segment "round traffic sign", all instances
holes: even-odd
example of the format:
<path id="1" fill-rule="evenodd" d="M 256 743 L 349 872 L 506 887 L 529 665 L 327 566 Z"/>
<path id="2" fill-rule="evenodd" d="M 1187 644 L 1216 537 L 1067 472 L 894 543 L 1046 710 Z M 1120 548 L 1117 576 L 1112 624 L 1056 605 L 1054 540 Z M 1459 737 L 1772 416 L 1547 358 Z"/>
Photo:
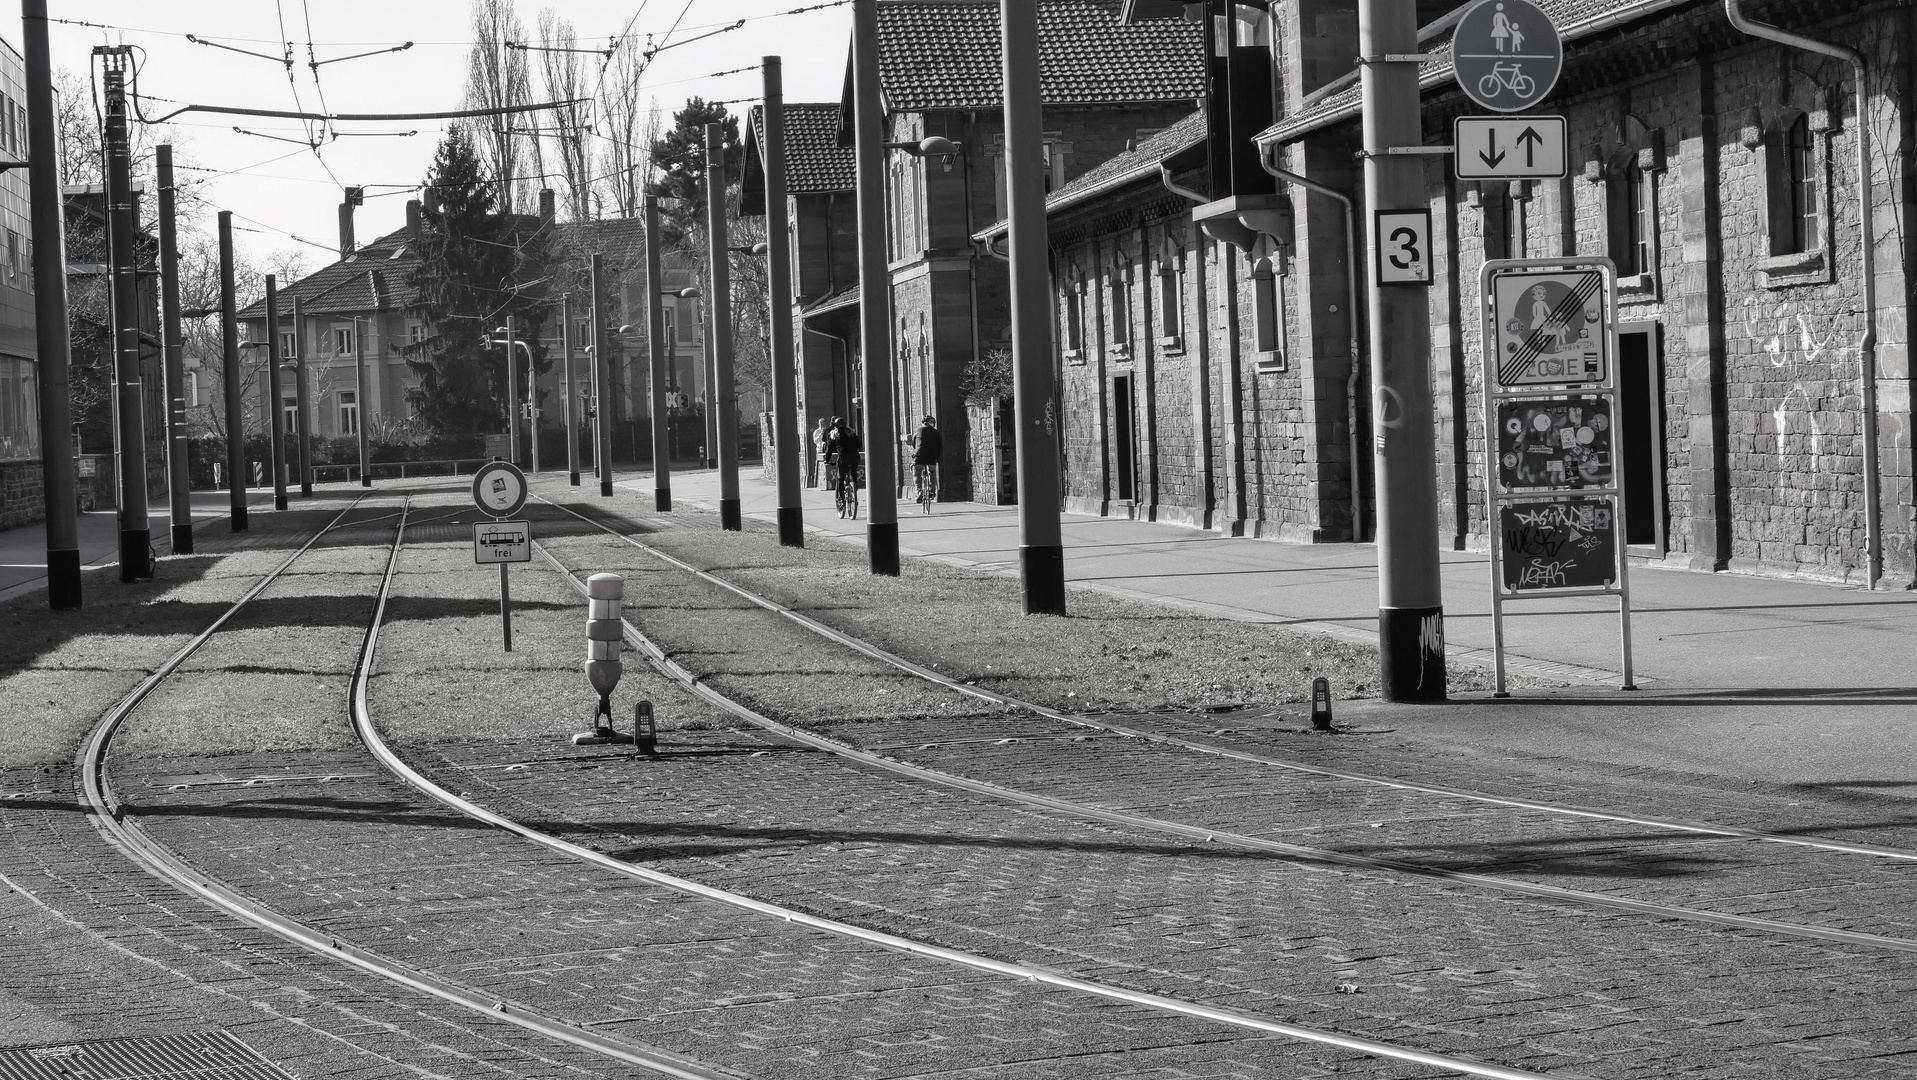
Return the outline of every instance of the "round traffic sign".
<path id="1" fill-rule="evenodd" d="M 1510 113 L 1529 109 L 1547 96 L 1560 76 L 1564 56 L 1558 33 L 1544 12 L 1529 0 L 1481 0 L 1459 19 L 1452 40 L 1454 71 L 1465 94 L 1485 109 Z"/>
<path id="2" fill-rule="evenodd" d="M 502 518 L 516 516 L 527 500 L 529 491 L 525 476 L 517 466 L 507 461 L 493 461 L 482 466 L 474 475 L 472 494 L 475 505 L 483 513 Z"/>

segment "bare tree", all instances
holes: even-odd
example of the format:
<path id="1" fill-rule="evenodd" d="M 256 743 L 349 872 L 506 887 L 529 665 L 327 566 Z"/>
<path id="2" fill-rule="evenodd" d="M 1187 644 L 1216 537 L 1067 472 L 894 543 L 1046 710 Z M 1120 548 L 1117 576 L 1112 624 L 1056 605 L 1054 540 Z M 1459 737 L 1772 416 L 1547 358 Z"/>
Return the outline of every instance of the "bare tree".
<path id="1" fill-rule="evenodd" d="M 650 156 L 649 148 L 657 134 L 659 119 L 657 108 L 647 108 L 642 99 L 641 79 L 646 63 L 636 38 L 629 35 L 619 41 L 604 72 L 600 111 L 604 126 L 599 168 L 617 215 L 628 218 L 639 214 Z"/>
<path id="2" fill-rule="evenodd" d="M 586 141 L 591 124 L 584 62 L 580 53 L 565 50 L 577 49 L 577 37 L 572 23 L 560 16 L 554 8 L 545 8 L 539 18 L 542 73 L 548 101 L 571 102 L 553 109 L 553 137 L 557 150 L 561 174 L 566 185 L 569 218 L 574 221 L 586 221 L 592 218 L 590 156 Z"/>
<path id="3" fill-rule="evenodd" d="M 498 109 L 531 104 L 529 65 L 524 50 L 506 47 L 508 42 L 523 43 L 524 29 L 510 0 L 474 0 L 472 15 L 474 42 L 470 55 L 465 99 L 469 108 Z M 472 120 L 482 159 L 498 187 L 495 203 L 500 212 L 518 212 L 525 203 L 518 197 L 525 188 L 522 172 L 529 164 L 534 175 L 543 171 L 538 139 L 526 137 L 527 114 L 496 114 Z"/>

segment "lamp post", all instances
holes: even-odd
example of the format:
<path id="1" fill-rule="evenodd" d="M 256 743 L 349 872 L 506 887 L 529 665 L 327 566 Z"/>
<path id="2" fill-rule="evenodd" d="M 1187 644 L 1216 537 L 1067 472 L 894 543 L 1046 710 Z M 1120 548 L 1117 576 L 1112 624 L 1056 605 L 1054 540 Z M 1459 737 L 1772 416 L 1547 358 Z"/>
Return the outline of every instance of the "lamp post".
<path id="1" fill-rule="evenodd" d="M 562 296 L 561 321 L 561 340 L 564 369 L 565 425 L 569 485 L 575 487 L 580 486 L 580 473 L 576 423 L 577 405 L 574 375 L 574 354 L 571 333 L 571 298 L 569 293 Z"/>
<path id="2" fill-rule="evenodd" d="M 877 575 L 898 576 L 901 568 L 897 525 L 896 450 L 892 410 L 891 365 L 884 343 L 889 339 L 890 307 L 885 252 L 886 196 L 884 191 L 882 133 L 884 123 L 879 74 L 877 0 L 853 0 L 852 123 L 854 128 L 861 341 L 868 506 L 867 546 L 870 572 Z M 1034 74 L 1031 108 L 1035 115 L 1039 106 Z M 1031 48 L 1036 51 L 1036 14 L 1031 20 Z M 1043 243 L 1044 221 L 1041 205 L 1038 232 Z M 1003 0 L 1004 4 L 1032 3 L 1036 0 Z M 1021 488 L 1021 512 L 1028 500 Z"/>
<path id="3" fill-rule="evenodd" d="M 364 320 L 370 329 L 374 324 L 372 320 L 354 316 L 352 320 L 354 333 L 356 388 L 356 408 L 355 423 L 358 447 L 361 487 L 371 488 L 368 434 L 366 424 L 369 408 L 365 359 L 365 339 L 359 331 L 359 324 Z"/>
<path id="4" fill-rule="evenodd" d="M 220 308 L 222 339 L 222 364 L 227 452 L 230 522 L 232 532 L 248 531 L 246 460 L 235 276 L 235 260 L 230 211 L 220 211 L 217 219 L 220 271 Z"/>
<path id="5" fill-rule="evenodd" d="M 730 320 L 730 272 L 725 201 L 726 181 L 723 125 L 714 123 L 705 126 L 708 238 L 711 245 L 710 270 L 712 291 L 707 303 L 711 330 L 709 337 L 712 358 L 713 383 L 708 395 L 708 409 L 717 411 L 707 425 L 715 438 L 716 456 L 720 486 L 719 508 L 722 531 L 742 531 L 738 466 L 737 411 L 735 407 L 734 362 Z"/>
<path id="6" fill-rule="evenodd" d="M 527 414 L 532 419 L 531 450 L 532 472 L 539 472 L 539 453 L 537 443 L 537 417 L 534 360 L 529 343 L 517 337 L 514 317 L 509 316 L 506 326 L 496 328 L 494 335 L 484 339 L 487 346 L 502 344 L 506 346 L 509 430 L 512 434 L 509 451 L 516 463 L 518 454 L 517 433 L 518 408 L 513 366 L 515 348 L 524 350 L 529 384 Z"/>

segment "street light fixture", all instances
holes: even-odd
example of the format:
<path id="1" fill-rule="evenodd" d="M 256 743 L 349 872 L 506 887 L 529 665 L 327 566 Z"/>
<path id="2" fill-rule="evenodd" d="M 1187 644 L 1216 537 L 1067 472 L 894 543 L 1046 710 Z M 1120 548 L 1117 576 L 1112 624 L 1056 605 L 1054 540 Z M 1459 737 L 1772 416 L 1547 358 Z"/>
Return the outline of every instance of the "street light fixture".
<path id="1" fill-rule="evenodd" d="M 511 442 L 516 443 L 518 416 L 517 402 L 512 400 L 512 345 L 525 351 L 528 382 L 528 392 L 525 414 L 530 423 L 531 457 L 532 472 L 540 472 L 536 375 L 533 353 L 528 342 L 518 337 L 516 327 L 504 326 L 495 329 L 493 335 L 482 339 L 484 346 L 489 349 L 496 344 L 507 344 L 507 379 L 509 394 L 509 431 L 514 437 Z"/>
<path id="2" fill-rule="evenodd" d="M 963 143 L 950 140 L 942 136 L 932 135 L 916 142 L 889 142 L 883 143 L 884 148 L 901 150 L 913 156 L 922 157 L 936 157 L 941 159 L 942 171 L 950 172 L 956 157 L 963 152 Z"/>

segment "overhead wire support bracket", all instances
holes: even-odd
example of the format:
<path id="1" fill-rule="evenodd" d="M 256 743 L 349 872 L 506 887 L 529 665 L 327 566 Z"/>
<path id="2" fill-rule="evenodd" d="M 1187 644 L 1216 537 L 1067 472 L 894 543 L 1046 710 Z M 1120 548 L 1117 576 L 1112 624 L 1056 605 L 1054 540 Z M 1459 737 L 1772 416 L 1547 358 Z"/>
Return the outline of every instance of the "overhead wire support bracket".
<path id="1" fill-rule="evenodd" d="M 321 113 L 207 105 L 187 105 L 156 118 L 138 117 L 143 123 L 156 124 L 188 112 L 314 120 L 396 122 L 513 114 L 553 109 L 590 100 L 585 97 L 542 103 L 491 108 L 411 113 Z"/>
<path id="2" fill-rule="evenodd" d="M 186 40 L 193 43 L 222 49 L 258 58 L 267 59 L 272 62 L 285 65 L 290 71 L 294 62 L 291 57 L 291 43 L 286 43 L 286 54 L 281 56 L 271 56 L 201 38 L 193 34 L 184 34 Z"/>
<path id="3" fill-rule="evenodd" d="M 1432 58 L 1430 54 L 1418 53 L 1388 53 L 1376 55 L 1363 55 L 1354 59 L 1354 64 L 1363 65 L 1378 63 L 1422 63 Z"/>
<path id="4" fill-rule="evenodd" d="M 535 51 L 561 53 L 577 53 L 597 55 L 602 55 L 610 58 L 616 50 L 616 45 L 601 49 L 593 49 L 536 45 L 508 40 L 502 43 L 505 48 L 526 51 Z"/>
<path id="5" fill-rule="evenodd" d="M 413 47 L 414 42 L 408 41 L 402 45 L 324 60 L 312 59 L 308 67 L 315 70 L 320 66 L 344 61 L 406 50 Z"/>
<path id="6" fill-rule="evenodd" d="M 236 125 L 231 130 L 243 135 L 266 138 L 273 140 L 291 143 L 312 149 L 320 144 L 304 139 L 299 139 L 256 132 L 241 128 Z"/>
<path id="7" fill-rule="evenodd" d="M 1432 145 L 1430 146 L 1406 146 L 1364 149 L 1353 152 L 1353 158 L 1360 160 L 1376 157 L 1411 155 L 1443 155 L 1455 153 L 1455 145 Z"/>
<path id="8" fill-rule="evenodd" d="M 649 61 L 659 53 L 668 49 L 688 44 L 737 29 L 743 26 L 748 19 L 741 18 L 734 23 L 709 32 L 679 41 L 648 48 L 641 52 L 645 60 Z"/>

